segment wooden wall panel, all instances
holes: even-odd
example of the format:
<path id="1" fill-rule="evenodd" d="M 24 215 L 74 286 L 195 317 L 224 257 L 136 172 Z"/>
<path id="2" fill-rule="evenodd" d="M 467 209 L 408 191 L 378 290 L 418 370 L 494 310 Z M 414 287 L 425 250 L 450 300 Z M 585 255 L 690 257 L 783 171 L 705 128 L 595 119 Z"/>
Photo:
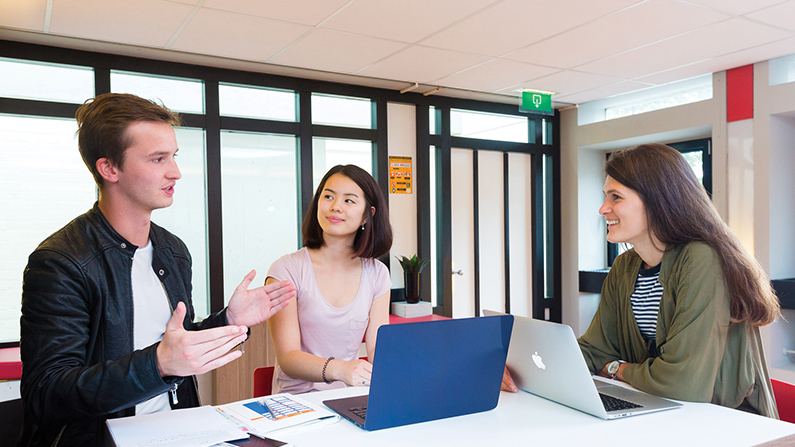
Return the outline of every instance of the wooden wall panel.
<path id="1" fill-rule="evenodd" d="M 258 367 L 275 365 L 275 352 L 270 337 L 266 322 L 251 328 L 251 335 L 244 345 L 244 354 L 239 359 L 213 371 L 213 405 L 220 405 L 245 399 L 251 398 L 253 390 L 253 371 Z"/>

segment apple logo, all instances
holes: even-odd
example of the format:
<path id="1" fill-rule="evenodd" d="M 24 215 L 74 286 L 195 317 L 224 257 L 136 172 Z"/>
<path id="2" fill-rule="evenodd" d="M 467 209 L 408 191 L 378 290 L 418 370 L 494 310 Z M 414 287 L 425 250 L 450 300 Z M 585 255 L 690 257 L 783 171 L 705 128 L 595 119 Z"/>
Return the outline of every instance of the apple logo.
<path id="1" fill-rule="evenodd" d="M 541 369 L 545 369 L 545 365 L 542 360 L 541 356 L 538 355 L 537 350 L 531 357 L 536 366 Z"/>

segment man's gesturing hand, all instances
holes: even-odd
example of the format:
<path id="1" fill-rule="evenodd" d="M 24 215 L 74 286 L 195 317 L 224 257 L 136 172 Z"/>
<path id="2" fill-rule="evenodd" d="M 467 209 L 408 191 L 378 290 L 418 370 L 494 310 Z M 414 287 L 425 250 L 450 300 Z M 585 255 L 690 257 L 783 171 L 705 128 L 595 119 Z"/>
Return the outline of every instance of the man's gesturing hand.
<path id="1" fill-rule="evenodd" d="M 235 290 L 227 308 L 227 320 L 230 324 L 251 327 L 264 321 L 287 305 L 290 298 L 295 297 L 295 287 L 288 281 L 274 282 L 268 285 L 254 288 L 249 291 L 248 287 L 257 273 L 252 269 L 244 278 Z"/>
<path id="2" fill-rule="evenodd" d="M 247 327 L 233 325 L 197 331 L 186 331 L 183 326 L 186 310 L 185 303 L 179 302 L 168 323 L 162 340 L 157 348 L 157 361 L 161 377 L 172 376 L 187 376 L 201 374 L 224 365 L 236 359 L 243 354 L 239 351 L 228 352 L 247 338 Z"/>

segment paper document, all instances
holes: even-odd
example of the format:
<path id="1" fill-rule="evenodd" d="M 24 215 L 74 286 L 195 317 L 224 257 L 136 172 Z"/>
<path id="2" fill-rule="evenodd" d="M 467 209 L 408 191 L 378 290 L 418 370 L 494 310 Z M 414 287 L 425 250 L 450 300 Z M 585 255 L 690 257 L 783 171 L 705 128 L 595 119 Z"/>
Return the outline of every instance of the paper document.
<path id="1" fill-rule="evenodd" d="M 278 430 L 279 432 L 289 431 L 312 424 L 334 422 L 339 420 L 339 416 L 322 407 L 312 405 L 296 396 L 285 393 L 240 401 L 216 407 L 220 413 L 235 419 L 248 428 L 254 434 L 264 435 Z"/>
<path id="2" fill-rule="evenodd" d="M 169 412 L 156 413 L 130 417 L 106 420 L 108 427 L 117 447 L 206 447 L 233 440 L 248 439 L 248 433 L 243 427 L 231 423 L 211 405 L 194 408 L 173 410 Z"/>

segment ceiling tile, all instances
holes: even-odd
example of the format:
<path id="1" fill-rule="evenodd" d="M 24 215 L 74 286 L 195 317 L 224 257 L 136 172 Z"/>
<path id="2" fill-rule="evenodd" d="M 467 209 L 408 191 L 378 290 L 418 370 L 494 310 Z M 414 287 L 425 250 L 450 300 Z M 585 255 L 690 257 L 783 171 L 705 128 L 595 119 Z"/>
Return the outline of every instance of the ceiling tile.
<path id="1" fill-rule="evenodd" d="M 640 2 L 636 0 L 605 0 L 599 1 L 563 0 L 550 1 L 540 0 L 506 0 L 465 19 L 434 35 L 423 41 L 424 45 L 494 56 L 500 56 L 532 43 L 548 38 L 561 32 Z"/>
<path id="2" fill-rule="evenodd" d="M 269 61 L 278 64 L 345 73 L 353 73 L 406 47 L 406 45 L 395 42 L 364 36 L 321 29 L 315 29 L 310 34 L 295 43 Z"/>
<path id="3" fill-rule="evenodd" d="M 50 28 L 51 33 L 111 42 L 156 47 L 164 47 L 192 11 L 192 6 L 156 0 L 138 0 L 134 2 L 119 0 L 53 0 Z"/>
<path id="4" fill-rule="evenodd" d="M 786 32 L 743 19 L 730 19 L 689 33 L 577 67 L 577 70 L 626 78 L 635 78 L 721 56 L 785 38 L 790 35 Z"/>
<path id="5" fill-rule="evenodd" d="M 471 90 L 491 92 L 508 88 L 514 85 L 554 73 L 555 69 L 501 59 L 495 59 L 462 72 L 441 79 L 436 82 L 440 86 L 460 88 Z"/>
<path id="6" fill-rule="evenodd" d="M 0 11 L 3 11 L 0 15 L 0 26 L 21 29 L 37 31 L 43 31 L 47 4 L 47 0 L 30 0 L 26 1 L 14 0 L 0 0 Z"/>
<path id="7" fill-rule="evenodd" d="M 582 104 L 591 101 L 638 90 L 649 87 L 652 85 L 643 83 L 631 81 L 623 81 L 616 83 L 603 86 L 577 93 L 571 95 L 559 96 L 557 95 L 553 96 L 553 102 L 567 103 L 572 104 Z"/>
<path id="8" fill-rule="evenodd" d="M 312 27 L 222 11 L 200 9 L 169 48 L 176 50 L 248 60 L 265 61 L 286 46 L 308 31 Z"/>
<path id="9" fill-rule="evenodd" d="M 779 3 L 786 0 L 688 0 L 688 2 L 712 8 L 733 14 L 740 15 Z"/>
<path id="10" fill-rule="evenodd" d="M 322 24 L 322 27 L 336 30 L 413 43 L 495 2 L 497 0 L 408 0 L 394 1 L 372 0 L 358 0 Z"/>
<path id="11" fill-rule="evenodd" d="M 194 6 L 198 4 L 200 0 L 163 0 L 165 1 L 169 1 L 169 2 L 185 4 L 194 5 Z"/>
<path id="12" fill-rule="evenodd" d="M 431 83 L 443 77 L 490 60 L 488 57 L 432 48 L 417 46 L 412 46 L 377 63 L 360 71 L 357 74 L 388 79 L 425 83 Z"/>
<path id="13" fill-rule="evenodd" d="M 206 0 L 202 7 L 273 19 L 314 26 L 318 24 L 351 0 L 301 0 L 279 1 L 247 0 Z"/>
<path id="14" fill-rule="evenodd" d="M 728 18 L 727 15 L 703 8 L 669 0 L 652 0 L 573 29 L 505 56 L 506 58 L 531 63 L 538 63 L 560 68 L 569 68 L 648 44 Z M 649 26 L 648 17 L 654 17 L 660 24 L 665 22 L 666 26 Z"/>
<path id="15" fill-rule="evenodd" d="M 790 2 L 782 3 L 763 10 L 758 11 L 747 15 L 746 17 L 764 22 L 764 23 L 790 30 L 795 30 L 795 2 L 791 1 Z"/>
<path id="16" fill-rule="evenodd" d="M 616 83 L 623 80 L 611 77 L 567 70 L 524 83 L 515 88 L 543 90 L 556 93 L 562 96 L 571 94 L 594 88 Z"/>
<path id="17" fill-rule="evenodd" d="M 733 53 L 693 64 L 661 72 L 648 76 L 637 78 L 637 81 L 661 84 L 677 81 L 704 74 L 722 71 L 791 54 L 795 51 L 795 37 Z"/>

